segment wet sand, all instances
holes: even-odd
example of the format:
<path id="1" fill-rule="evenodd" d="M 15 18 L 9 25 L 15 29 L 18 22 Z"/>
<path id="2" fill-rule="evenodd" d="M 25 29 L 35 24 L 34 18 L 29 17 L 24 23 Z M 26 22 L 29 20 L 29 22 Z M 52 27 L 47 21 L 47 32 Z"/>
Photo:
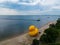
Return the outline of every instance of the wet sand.
<path id="1" fill-rule="evenodd" d="M 39 40 L 39 39 L 43 34 L 45 30 L 45 29 L 49 28 L 50 23 L 51 24 L 55 24 L 56 22 L 57 21 L 52 21 L 48 23 L 43 26 L 39 29 L 39 33 L 40 32 L 42 33 L 38 34 L 39 35 L 35 37 L 31 37 L 27 34 L 29 33 L 25 33 L 19 36 L 9 39 L 5 40 L 6 41 L 2 41 L 1 40 L 0 45 L 26 45 L 31 44 L 32 40 L 35 38 Z"/>

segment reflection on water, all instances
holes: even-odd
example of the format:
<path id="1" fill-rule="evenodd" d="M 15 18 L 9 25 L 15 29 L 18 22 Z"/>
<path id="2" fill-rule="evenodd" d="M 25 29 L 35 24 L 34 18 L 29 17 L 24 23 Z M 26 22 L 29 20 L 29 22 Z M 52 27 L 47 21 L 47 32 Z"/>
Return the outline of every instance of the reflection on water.
<path id="1" fill-rule="evenodd" d="M 3 39 L 16 35 L 20 34 L 28 30 L 28 26 L 33 25 L 37 26 L 39 28 L 45 24 L 51 21 L 58 20 L 56 19 L 60 17 L 58 16 L 0 16 L 0 40 Z M 38 20 L 36 19 L 40 19 L 39 23 L 38 21 L 32 21 L 34 20 Z M 20 19 L 26 19 L 24 20 L 18 20 Z M 27 21 L 27 19 L 28 19 L 28 20 Z M 30 21 L 30 19 L 31 19 L 31 20 Z"/>

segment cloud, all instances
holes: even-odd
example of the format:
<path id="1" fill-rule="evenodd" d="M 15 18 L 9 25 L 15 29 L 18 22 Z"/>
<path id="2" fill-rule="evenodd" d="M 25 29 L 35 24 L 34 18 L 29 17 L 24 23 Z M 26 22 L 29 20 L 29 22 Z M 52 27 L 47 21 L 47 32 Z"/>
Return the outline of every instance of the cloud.
<path id="1" fill-rule="evenodd" d="M 3 3 L 8 0 L 0 0 L 0 3 Z"/>
<path id="2" fill-rule="evenodd" d="M 56 0 L 23 0 L 23 1 L 18 3 L 18 4 L 27 5 L 38 5 L 36 4 L 45 5 L 54 5 L 56 2 Z M 25 2 L 28 1 L 29 1 L 29 3 Z"/>
<path id="3" fill-rule="evenodd" d="M 57 8 L 54 9 L 53 7 L 51 10 L 39 11 L 41 10 L 34 10 L 22 11 L 18 11 L 13 9 L 5 8 L 0 7 L 0 15 L 60 15 L 60 9 L 57 10 Z"/>
<path id="4" fill-rule="evenodd" d="M 12 3 L 16 3 L 20 1 L 18 0 L 0 0 L 0 3 L 11 2 Z"/>
<path id="5" fill-rule="evenodd" d="M 56 4 L 56 0 L 1 0 L 1 2 L 7 2 L 2 4 L 2 5 L 0 4 L 0 6 L 4 7 L 5 6 L 5 7 L 12 8 L 12 9 L 16 9 L 16 10 L 36 10 L 37 9 L 38 10 L 39 9 L 40 11 L 50 10 Z M 4 6 L 1 6 L 4 5 Z M 7 3 L 8 2 L 8 3 Z"/>
<path id="6" fill-rule="evenodd" d="M 12 9 L 0 7 L 0 15 L 34 15 L 40 13 L 40 10 L 36 10 L 28 11 L 19 11 Z"/>
<path id="7" fill-rule="evenodd" d="M 40 0 L 25 0 L 25 1 L 23 0 L 23 1 L 18 3 L 18 4 L 22 4 L 22 5 L 37 5 L 40 2 Z M 29 1 L 27 2 L 27 1 Z M 29 2 L 29 3 L 28 3 Z"/>
<path id="8" fill-rule="evenodd" d="M 15 3 L 21 5 L 35 5 L 41 0 L 21 0 L 23 1 L 19 0 L 0 0 L 0 3 L 11 2 L 11 3 Z"/>
<path id="9" fill-rule="evenodd" d="M 0 7 L 0 15 L 17 15 L 22 13 L 23 12 L 19 12 L 15 10 L 7 8 L 4 8 Z"/>
<path id="10" fill-rule="evenodd" d="M 35 1 L 37 2 L 29 3 L 21 2 L 17 3 L 19 4 L 22 5 L 20 4 L 25 5 L 34 5 L 38 4 L 39 1 Z"/>
<path id="11" fill-rule="evenodd" d="M 20 10 L 34 10 L 38 9 L 42 11 L 45 11 L 46 9 L 50 10 L 51 8 L 55 6 L 55 4 L 58 4 L 56 3 L 60 1 L 57 0 L 1 0 L 0 3 L 1 3 L 3 4 L 2 5 L 0 4 L 1 7 L 3 5 L 3 8 L 5 6 L 6 7 L 15 9 Z M 1 2 L 5 2 L 6 3 L 3 3 Z"/>
<path id="12" fill-rule="evenodd" d="M 21 5 L 35 5 L 39 4 L 44 5 L 52 5 L 56 3 L 56 0 L 0 0 L 0 3 L 8 2 L 15 3 Z"/>
<path id="13" fill-rule="evenodd" d="M 60 9 L 60 6 L 55 6 L 53 7 L 51 8 L 53 9 Z"/>
<path id="14" fill-rule="evenodd" d="M 8 0 L 8 2 L 17 3 L 20 1 L 18 0 Z"/>
<path id="15" fill-rule="evenodd" d="M 58 14 L 60 14 L 59 12 L 58 13 L 56 11 L 59 9 L 60 9 L 60 5 L 57 4 L 60 4 L 60 3 L 56 3 L 59 2 L 58 0 L 22 0 L 22 1 L 19 1 L 19 0 L 2 0 L 0 1 L 0 15 L 42 15 L 42 14 L 48 14 L 49 15 L 51 13 L 51 14 L 54 14 L 54 12 Z M 8 2 L 8 3 L 4 3 L 4 2 Z M 2 2 L 3 4 L 1 4 Z M 27 2 L 28 1 L 28 2 Z M 5 8 L 4 8 L 5 7 Z M 55 11 L 54 11 L 55 10 Z"/>
<path id="16" fill-rule="evenodd" d="M 45 1 L 41 1 L 40 4 L 45 5 L 54 5 L 56 2 L 56 0 L 43 0 Z"/>
<path id="17" fill-rule="evenodd" d="M 60 15 L 60 10 L 54 9 L 56 10 L 52 9 L 54 10 L 46 11 L 39 14 L 43 15 Z"/>
<path id="18" fill-rule="evenodd" d="M 0 7 L 0 15 L 25 15 L 34 14 L 39 12 L 38 9 L 37 12 L 33 12 L 35 11 L 36 11 L 36 10 L 30 11 L 19 11 L 12 9 Z"/>

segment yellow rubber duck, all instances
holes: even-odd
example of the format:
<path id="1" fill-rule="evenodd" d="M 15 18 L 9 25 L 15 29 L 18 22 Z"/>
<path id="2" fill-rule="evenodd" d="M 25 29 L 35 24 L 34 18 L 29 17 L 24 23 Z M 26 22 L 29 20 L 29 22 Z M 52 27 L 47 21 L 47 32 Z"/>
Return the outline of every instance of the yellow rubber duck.
<path id="1" fill-rule="evenodd" d="M 37 35 L 39 31 L 38 32 L 38 28 L 33 25 L 32 24 L 29 28 L 29 35 L 32 36 L 36 36 Z"/>

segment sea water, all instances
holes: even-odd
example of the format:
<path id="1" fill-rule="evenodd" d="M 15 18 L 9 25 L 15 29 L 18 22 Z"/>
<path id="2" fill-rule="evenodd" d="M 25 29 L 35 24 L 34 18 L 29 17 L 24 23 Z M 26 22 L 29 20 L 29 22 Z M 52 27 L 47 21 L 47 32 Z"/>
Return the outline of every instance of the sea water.
<path id="1" fill-rule="evenodd" d="M 13 16 L 14 15 L 10 16 L 12 15 L 8 16 L 9 15 L 2 16 L 1 14 L 0 19 L 0 40 L 7 38 L 12 36 L 19 35 L 27 31 L 28 31 L 28 27 L 31 25 L 34 25 L 39 28 L 44 25 L 48 23 L 48 22 L 55 21 L 59 18 L 60 18 L 59 14 L 58 16 L 52 15 L 54 16 L 48 15 L 27 15 L 23 16 L 25 15 L 19 15 L 21 16 L 17 15 Z M 39 19 L 41 21 L 35 21 Z"/>

